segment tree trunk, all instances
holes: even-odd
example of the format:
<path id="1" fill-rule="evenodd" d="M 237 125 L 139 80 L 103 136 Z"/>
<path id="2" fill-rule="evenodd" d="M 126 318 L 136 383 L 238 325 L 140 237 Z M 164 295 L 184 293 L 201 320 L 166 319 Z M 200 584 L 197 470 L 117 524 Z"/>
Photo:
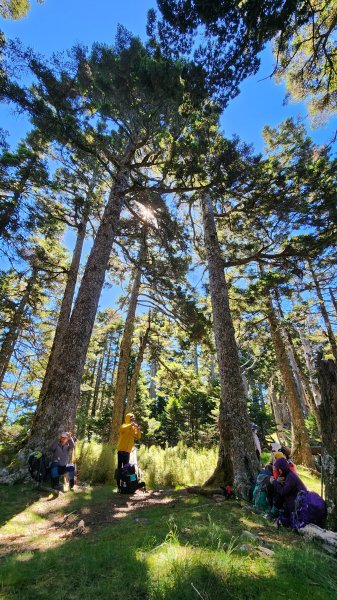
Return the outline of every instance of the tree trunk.
<path id="1" fill-rule="evenodd" d="M 18 376 L 16 379 L 11 395 L 8 399 L 6 407 L 4 410 L 3 414 L 1 415 L 0 430 L 4 427 L 6 423 L 9 410 L 14 399 L 15 393 L 20 382 L 24 366 L 21 366 L 21 368 Z"/>
<path id="2" fill-rule="evenodd" d="M 297 389 L 301 404 L 303 414 L 306 418 L 308 415 L 308 408 L 310 408 L 309 395 L 310 397 L 310 390 L 307 390 L 306 383 L 306 378 L 299 358 L 291 336 L 287 326 L 284 327 L 280 325 L 282 327 L 283 337 L 288 357 L 293 373 Z M 278 313 L 280 318 L 284 321 L 284 316 L 277 288 L 274 293 L 277 304 Z"/>
<path id="3" fill-rule="evenodd" d="M 199 371 L 198 352 L 198 345 L 196 342 L 193 347 L 193 356 L 194 370 L 197 376 L 198 374 L 199 376 Z"/>
<path id="4" fill-rule="evenodd" d="M 335 336 L 333 332 L 328 313 L 326 309 L 325 304 L 319 283 L 318 279 L 310 262 L 308 262 L 310 271 L 313 279 L 317 295 L 319 302 L 320 309 L 323 319 L 325 323 L 327 334 L 329 340 L 332 353 L 334 357 L 335 361 L 337 361 L 337 344 Z"/>
<path id="5" fill-rule="evenodd" d="M 268 312 L 267 314 L 269 322 L 276 356 L 285 391 L 291 417 L 292 431 L 292 453 L 295 461 L 308 467 L 313 469 L 313 461 L 309 445 L 309 440 L 296 384 L 287 352 L 283 331 L 278 322 L 275 312 L 270 293 L 268 293 L 267 302 Z"/>
<path id="6" fill-rule="evenodd" d="M 151 318 L 149 313 L 149 322 L 146 330 L 144 334 L 140 338 L 140 344 L 138 353 L 137 357 L 133 371 L 130 386 L 127 395 L 127 402 L 125 410 L 126 413 L 133 410 L 136 397 L 137 385 L 139 378 L 142 362 L 143 362 L 144 354 L 146 348 L 149 340 L 149 336 L 151 329 Z"/>
<path id="7" fill-rule="evenodd" d="M 155 379 L 157 371 L 157 366 L 156 361 L 152 358 L 150 365 L 150 379 L 149 394 L 151 399 L 154 400 L 156 399 L 156 388 Z"/>
<path id="8" fill-rule="evenodd" d="M 329 292 L 331 299 L 333 305 L 337 317 L 337 302 L 333 291 L 331 287 L 329 287 Z"/>
<path id="9" fill-rule="evenodd" d="M 272 410 L 276 427 L 276 434 L 280 444 L 285 444 L 285 438 L 284 429 L 287 428 L 287 423 L 284 416 L 285 410 L 284 411 L 285 406 L 286 406 L 282 396 L 278 392 L 274 383 L 273 378 L 268 387 L 268 396 Z"/>
<path id="10" fill-rule="evenodd" d="M 119 224 L 124 194 L 128 187 L 128 181 L 130 157 L 124 156 L 125 162 L 116 177 L 115 182 L 110 192 L 109 198 L 88 259 L 77 297 L 67 329 L 64 335 L 59 359 L 51 375 L 44 395 L 40 400 L 33 424 L 30 439 L 28 443 L 29 448 L 40 447 L 46 447 L 60 429 L 73 430 L 86 356 L 103 284 L 116 231 Z"/>
<path id="11" fill-rule="evenodd" d="M 299 327 L 298 330 L 301 342 L 303 355 L 309 377 L 309 384 L 314 402 L 313 410 L 315 415 L 318 426 L 320 429 L 320 422 L 319 407 L 321 403 L 321 396 L 317 381 L 314 376 L 315 370 L 313 355 L 310 342 L 308 338 L 304 335 L 301 327 Z"/>
<path id="12" fill-rule="evenodd" d="M 59 360 L 62 347 L 62 342 L 69 323 L 77 280 L 81 257 L 86 231 L 87 220 L 83 220 L 78 227 L 77 236 L 70 267 L 68 271 L 65 289 L 61 305 L 51 350 L 49 356 L 47 366 L 39 396 L 41 398 L 43 398 L 51 376 L 56 364 Z"/>
<path id="13" fill-rule="evenodd" d="M 9 329 L 5 336 L 0 350 L 0 387 L 2 387 L 3 381 L 9 366 L 14 349 L 22 328 L 23 322 L 28 305 L 29 300 L 36 281 L 37 271 L 34 267 L 27 283 L 25 291 L 16 309 L 10 324 Z"/>
<path id="14" fill-rule="evenodd" d="M 145 255 L 146 250 L 144 244 L 142 244 L 137 261 L 138 265 L 135 271 L 134 279 L 130 299 L 128 311 L 125 323 L 122 341 L 121 343 L 116 382 L 114 401 L 112 415 L 112 420 L 109 441 L 113 446 L 116 446 L 118 438 L 119 429 L 123 421 L 127 388 L 128 369 L 132 344 L 132 339 L 134 330 L 135 316 L 137 304 L 141 283 L 141 268 Z"/>
<path id="15" fill-rule="evenodd" d="M 96 416 L 98 401 L 99 391 L 102 377 L 102 373 L 104 358 L 104 350 L 103 348 L 103 353 L 99 360 L 95 385 L 93 396 L 93 400 L 91 408 L 91 417 L 95 417 Z"/>
<path id="16" fill-rule="evenodd" d="M 325 491 L 328 513 L 327 524 L 328 528 L 337 531 L 337 367 L 335 362 L 331 360 L 320 360 L 318 367 L 318 380 L 322 398 L 322 402 L 319 408 L 321 417 L 322 437 L 322 457 L 323 477 L 325 485 Z"/>
<path id="17" fill-rule="evenodd" d="M 107 382 L 108 375 L 110 370 L 110 362 L 112 347 L 113 340 L 113 336 L 109 335 L 108 336 L 106 342 L 108 346 L 108 348 L 105 367 L 104 372 L 104 374 L 102 378 L 103 379 L 103 383 L 101 393 L 101 398 L 99 408 L 99 413 L 101 414 L 104 407 L 105 393 Z"/>
<path id="18" fill-rule="evenodd" d="M 250 486 L 255 481 L 258 470 L 258 464 L 248 415 L 247 404 L 240 370 L 239 359 L 235 337 L 234 328 L 230 311 L 227 285 L 224 273 L 224 264 L 218 240 L 213 211 L 212 201 L 209 195 L 203 195 L 202 200 L 202 208 L 204 235 L 208 264 L 210 292 L 212 305 L 213 323 L 220 380 L 221 388 L 221 407 L 219 421 L 220 441 L 219 458 L 216 470 L 211 479 L 215 482 L 218 478 L 233 484 L 236 490 L 241 496 L 247 497 Z"/>

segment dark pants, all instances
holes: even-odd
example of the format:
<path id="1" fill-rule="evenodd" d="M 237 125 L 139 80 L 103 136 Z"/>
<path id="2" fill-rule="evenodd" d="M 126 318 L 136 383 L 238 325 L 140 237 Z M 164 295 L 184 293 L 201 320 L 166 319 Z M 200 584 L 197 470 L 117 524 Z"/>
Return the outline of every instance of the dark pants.
<path id="1" fill-rule="evenodd" d="M 51 479 L 52 487 L 54 488 L 58 486 L 60 482 L 60 476 L 66 474 L 64 473 L 69 473 L 69 485 L 72 490 L 74 486 L 75 466 L 71 465 L 62 466 L 55 462 L 51 464 Z"/>
<path id="2" fill-rule="evenodd" d="M 118 457 L 118 463 L 117 468 L 120 469 L 124 466 L 129 463 L 130 453 L 122 451 L 118 451 L 117 455 Z M 120 486 L 120 479 L 117 479 L 117 483 L 118 489 Z"/>

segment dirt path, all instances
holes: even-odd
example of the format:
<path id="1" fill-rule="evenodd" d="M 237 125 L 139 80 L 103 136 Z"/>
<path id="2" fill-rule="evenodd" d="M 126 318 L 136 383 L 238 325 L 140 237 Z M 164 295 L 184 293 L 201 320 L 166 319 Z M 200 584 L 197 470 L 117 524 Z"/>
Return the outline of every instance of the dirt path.
<path id="1" fill-rule="evenodd" d="M 62 494 L 57 498 L 43 497 L 32 504 L 22 512 L 14 516 L 0 531 L 0 556 L 15 552 L 42 551 L 61 543 L 66 539 L 74 536 L 86 534 L 107 524 L 111 524 L 125 517 L 132 512 L 159 505 L 174 505 L 186 492 L 180 491 L 178 496 L 176 492 L 162 491 L 152 491 L 144 493 L 138 490 L 133 496 L 115 494 L 105 502 L 97 503 L 71 510 L 72 501 L 80 494 L 85 492 L 85 488 L 77 490 L 74 495 L 69 493 Z M 66 511 L 68 504 L 70 511 Z M 140 522 L 143 518 L 137 517 Z"/>

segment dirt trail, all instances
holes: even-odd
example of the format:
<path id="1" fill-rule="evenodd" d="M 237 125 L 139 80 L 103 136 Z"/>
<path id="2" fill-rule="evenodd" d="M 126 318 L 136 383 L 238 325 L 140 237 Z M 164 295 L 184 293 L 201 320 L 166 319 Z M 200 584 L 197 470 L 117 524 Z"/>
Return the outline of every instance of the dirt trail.
<path id="1" fill-rule="evenodd" d="M 111 524 L 133 512 L 159 505 L 174 505 L 178 499 L 177 493 L 168 491 L 152 491 L 144 493 L 138 490 L 133 496 L 115 494 L 105 502 L 97 503 L 71 510 L 72 500 L 76 499 L 77 495 L 83 493 L 84 489 L 79 489 L 73 494 L 60 494 L 58 498 L 43 497 L 29 506 L 29 508 L 14 516 L 0 531 L 0 557 L 10 553 L 17 552 L 44 550 L 62 543 L 67 538 L 88 533 L 106 524 Z M 185 491 L 179 491 L 179 497 L 185 495 Z M 66 513 L 66 508 L 69 504 L 70 513 Z M 140 516 L 139 522 L 143 521 Z"/>

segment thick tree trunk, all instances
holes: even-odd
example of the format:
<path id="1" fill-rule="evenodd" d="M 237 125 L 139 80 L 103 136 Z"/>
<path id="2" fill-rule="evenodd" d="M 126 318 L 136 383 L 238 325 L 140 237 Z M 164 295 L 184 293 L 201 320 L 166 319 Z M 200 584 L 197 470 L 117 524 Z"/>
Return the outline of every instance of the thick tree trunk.
<path id="1" fill-rule="evenodd" d="M 59 360 L 62 347 L 62 342 L 69 323 L 77 280 L 81 257 L 86 231 L 86 219 L 78 226 L 77 236 L 70 267 L 68 271 L 65 289 L 61 305 L 51 350 L 49 356 L 47 366 L 39 396 L 41 398 L 43 398 L 51 376 L 56 364 Z"/>
<path id="2" fill-rule="evenodd" d="M 0 350 L 0 387 L 2 387 L 3 381 L 9 366 L 16 343 L 21 332 L 30 297 L 36 281 L 37 271 L 34 267 L 32 273 L 27 282 L 25 291 L 16 309 L 10 324 L 8 331 L 5 336 Z"/>
<path id="3" fill-rule="evenodd" d="M 125 165 L 119 172 L 110 193 L 108 201 L 90 253 L 69 323 L 63 339 L 60 357 L 54 368 L 43 396 L 40 400 L 33 424 L 29 444 L 29 448 L 40 447 L 46 447 L 60 429 L 73 430 L 86 356 L 103 284 L 116 231 L 119 224 L 124 195 L 128 185 L 130 155 L 125 160 Z"/>
<path id="4" fill-rule="evenodd" d="M 213 476 L 214 482 L 218 478 L 234 484 L 236 491 L 242 496 L 247 497 L 248 491 L 258 472 L 258 465 L 250 425 L 245 394 L 240 369 L 239 360 L 233 324 L 229 306 L 228 293 L 224 270 L 224 264 L 217 236 L 211 197 L 205 194 L 202 198 L 202 210 L 204 234 L 208 263 L 210 291 L 212 306 L 214 331 L 221 388 L 221 407 L 219 422 L 220 440 L 219 459 L 215 474 Z"/>
<path id="5" fill-rule="evenodd" d="M 139 378 L 141 367 L 143 361 L 145 350 L 147 346 L 149 341 L 149 337 L 151 329 L 151 317 L 149 313 L 149 320 L 147 328 L 144 334 L 140 338 L 140 344 L 138 353 L 134 368 L 132 374 L 130 386 L 127 395 L 127 402 L 125 410 L 126 413 L 132 411 L 133 411 L 136 397 L 137 386 Z"/>
<path id="6" fill-rule="evenodd" d="M 309 445 L 309 440 L 306 428 L 300 400 L 296 383 L 287 352 L 284 333 L 278 322 L 275 312 L 270 293 L 267 298 L 268 316 L 275 352 L 285 391 L 291 417 L 292 431 L 292 453 L 295 461 L 308 467 L 313 469 L 313 461 Z"/>
<path id="7" fill-rule="evenodd" d="M 141 285 L 141 266 L 143 262 L 145 254 L 145 246 L 142 244 L 137 261 L 139 266 L 136 268 L 134 278 L 130 299 L 128 311 L 125 323 L 119 358 L 116 381 L 116 385 L 112 415 L 112 420 L 109 441 L 114 447 L 117 443 L 119 429 L 123 421 L 127 388 L 128 369 L 132 345 L 132 340 L 134 329 L 136 309 Z"/>
<path id="8" fill-rule="evenodd" d="M 333 332 L 328 313 L 326 309 L 324 299 L 321 290 L 319 282 L 315 272 L 310 262 L 308 262 L 310 271 L 313 279 L 317 295 L 319 302 L 320 309 L 326 328 L 327 334 L 329 341 L 332 353 L 334 357 L 335 361 L 337 361 L 337 344 L 335 336 Z"/>
<path id="9" fill-rule="evenodd" d="M 323 477 L 325 485 L 325 493 L 328 511 L 327 527 L 337 532 L 337 366 L 335 362 L 331 360 L 320 360 L 318 367 L 318 380 L 322 398 L 322 402 L 319 408 L 321 417 L 322 437 L 322 457 Z"/>

